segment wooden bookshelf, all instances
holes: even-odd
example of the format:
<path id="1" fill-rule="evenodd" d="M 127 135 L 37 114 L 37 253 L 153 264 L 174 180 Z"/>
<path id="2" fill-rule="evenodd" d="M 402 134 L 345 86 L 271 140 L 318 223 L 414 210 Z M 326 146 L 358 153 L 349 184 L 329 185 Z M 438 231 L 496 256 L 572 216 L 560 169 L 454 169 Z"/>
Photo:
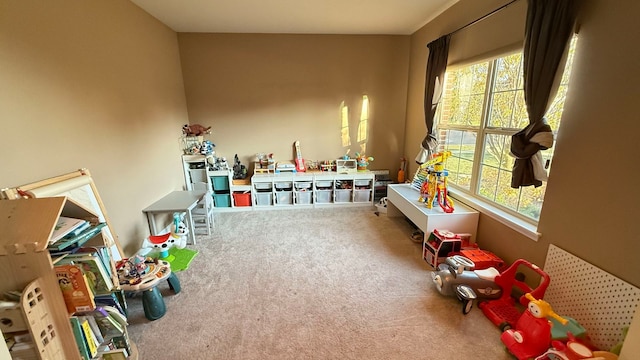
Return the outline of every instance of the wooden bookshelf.
<path id="1" fill-rule="evenodd" d="M 49 239 L 60 215 L 79 218 L 95 223 L 98 216 L 78 203 L 66 197 L 44 197 L 32 199 L 21 199 L 9 201 L 0 201 L 0 228 L 2 232 L 0 239 L 0 272 L 3 276 L 0 282 L 0 292 L 18 290 L 23 292 L 21 310 L 36 347 L 40 359 L 56 359 L 81 360 L 69 320 L 69 315 L 53 269 L 54 262 L 47 248 Z M 91 243 L 105 245 L 106 238 L 101 232 L 91 239 Z"/>

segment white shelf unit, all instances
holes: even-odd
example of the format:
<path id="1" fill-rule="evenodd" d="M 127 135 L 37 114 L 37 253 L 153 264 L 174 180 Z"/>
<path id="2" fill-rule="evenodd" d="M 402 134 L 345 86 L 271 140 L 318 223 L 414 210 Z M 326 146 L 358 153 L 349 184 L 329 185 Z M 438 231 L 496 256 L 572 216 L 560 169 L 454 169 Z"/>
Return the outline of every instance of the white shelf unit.
<path id="1" fill-rule="evenodd" d="M 374 174 L 369 172 L 362 172 L 350 174 L 338 174 L 334 172 L 319 172 L 317 173 L 291 173 L 257 174 L 251 178 L 251 186 L 252 208 L 259 209 L 301 207 L 315 207 L 343 205 L 373 205 L 373 194 Z"/>
<path id="2" fill-rule="evenodd" d="M 209 164 L 214 160 L 212 155 L 204 156 L 206 155 L 182 155 L 183 170 L 185 181 L 185 190 L 194 190 L 194 183 L 206 183 L 211 190 L 211 182 L 207 171 Z"/>
<path id="3" fill-rule="evenodd" d="M 212 191 L 214 200 L 214 206 L 217 210 L 221 210 L 233 208 L 247 208 L 247 206 L 237 206 L 233 194 L 236 192 L 251 192 L 251 185 L 237 185 L 233 184 L 233 172 L 231 169 L 225 170 L 209 170 L 214 161 L 213 155 L 182 155 L 183 169 L 185 181 L 185 190 L 194 190 L 195 183 L 205 183 L 208 190 Z"/>

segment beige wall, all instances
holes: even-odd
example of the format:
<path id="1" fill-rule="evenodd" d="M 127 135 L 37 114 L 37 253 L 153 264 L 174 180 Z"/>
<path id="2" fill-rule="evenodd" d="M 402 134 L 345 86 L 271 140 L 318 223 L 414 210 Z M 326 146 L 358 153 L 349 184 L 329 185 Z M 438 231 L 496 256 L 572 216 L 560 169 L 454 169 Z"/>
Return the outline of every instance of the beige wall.
<path id="1" fill-rule="evenodd" d="M 478 238 L 479 244 L 510 261 L 522 257 L 543 266 L 548 246 L 552 243 L 635 285 L 640 287 L 640 262 L 636 259 L 640 251 L 638 230 L 634 227 L 638 212 L 635 207 L 640 199 L 640 192 L 637 185 L 639 172 L 635 137 L 640 130 L 637 107 L 640 48 L 634 45 L 640 37 L 637 18 L 640 13 L 640 4 L 636 0 L 612 3 L 604 0 L 583 1 L 584 7 L 580 20 L 579 41 L 562 125 L 556 147 L 553 167 L 539 225 L 543 237 L 538 243 L 528 239 L 485 216 L 481 216 Z M 412 36 L 412 45 L 407 113 L 407 124 L 405 153 L 416 153 L 425 129 L 422 102 L 427 51 L 425 47 L 428 42 L 465 24 L 508 1 L 483 1 L 463 0 Z M 519 1 L 503 11 L 453 37 L 451 46 L 465 44 L 460 57 L 478 55 L 512 43 L 522 36 L 527 1 Z M 478 43 L 467 38 L 481 39 L 483 48 L 477 48 Z"/>
<path id="2" fill-rule="evenodd" d="M 142 209 L 170 190 L 179 189 L 183 183 L 178 144 L 182 124 L 188 123 L 176 34 L 127 0 L 97 1 L 70 0 L 49 2 L 50 1 L 0 1 L 0 108 L 2 168 L 0 172 L 0 187 L 12 187 L 84 168 L 90 170 L 126 253 L 134 252 L 148 232 Z"/>
<path id="3" fill-rule="evenodd" d="M 303 158 L 314 160 L 333 160 L 344 154 L 349 147 L 352 156 L 360 149 L 356 142 L 356 132 L 361 110 L 362 96 L 367 95 L 370 100 L 370 128 L 366 154 L 376 158 L 370 166 L 375 169 L 390 169 L 395 176 L 403 148 L 409 45 L 409 36 L 278 35 L 258 34 L 204 34 L 182 33 L 178 35 L 190 122 L 213 127 L 213 133 L 208 137 L 216 146 L 217 155 L 232 159 L 236 152 L 245 166 L 253 163 L 256 153 L 274 153 L 276 161 L 293 159 L 293 142 L 300 140 Z M 343 148 L 341 142 L 340 103 L 344 101 L 349 107 L 349 121 L 352 146 Z"/>
<path id="4" fill-rule="evenodd" d="M 188 122 L 213 126 L 217 152 L 229 157 L 238 152 L 245 162 L 257 152 L 274 152 L 279 159 L 292 157 L 291 142 L 301 140 L 304 158 L 325 159 L 340 155 L 338 106 L 343 100 L 352 108 L 351 119 L 355 121 L 362 93 L 371 97 L 371 131 L 369 153 L 377 158 L 372 167 L 395 169 L 402 153 L 410 159 L 409 175 L 416 169 L 413 160 L 425 131 L 422 100 L 428 42 L 463 25 L 507 2 L 463 0 L 410 37 L 392 36 L 306 36 L 286 35 L 176 34 L 126 0 L 95 2 L 67 0 L 53 2 L 31 1 L 0 1 L 0 122 L 2 127 L 0 187 L 15 186 L 86 167 L 91 170 L 116 230 L 129 253 L 134 251 L 148 231 L 141 209 L 169 191 L 183 186 L 178 143 L 181 125 Z M 549 243 L 553 243 L 639 287 L 640 268 L 635 205 L 639 200 L 637 160 L 634 135 L 640 131 L 636 108 L 639 48 L 634 45 L 640 37 L 636 24 L 640 3 L 633 1 L 611 3 L 604 0 L 587 0 L 581 18 L 580 41 L 540 226 L 543 238 L 535 243 L 485 216 L 480 216 L 479 243 L 509 261 L 522 257 L 542 265 Z M 457 34 L 452 40 L 452 58 L 472 57 L 520 41 L 526 1 L 520 1 L 486 20 Z M 603 137 L 614 129 L 617 136 Z"/>

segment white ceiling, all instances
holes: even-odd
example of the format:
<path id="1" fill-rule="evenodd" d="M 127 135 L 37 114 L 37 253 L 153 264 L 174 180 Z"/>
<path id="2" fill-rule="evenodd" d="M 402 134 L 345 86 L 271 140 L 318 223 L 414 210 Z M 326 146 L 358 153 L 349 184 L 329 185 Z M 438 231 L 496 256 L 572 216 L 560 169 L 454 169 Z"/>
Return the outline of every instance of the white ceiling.
<path id="1" fill-rule="evenodd" d="M 383 34 L 410 35 L 458 1 L 458 0 L 280 0 L 130 0 L 147 12 L 177 32 L 261 33 L 318 34 Z"/>

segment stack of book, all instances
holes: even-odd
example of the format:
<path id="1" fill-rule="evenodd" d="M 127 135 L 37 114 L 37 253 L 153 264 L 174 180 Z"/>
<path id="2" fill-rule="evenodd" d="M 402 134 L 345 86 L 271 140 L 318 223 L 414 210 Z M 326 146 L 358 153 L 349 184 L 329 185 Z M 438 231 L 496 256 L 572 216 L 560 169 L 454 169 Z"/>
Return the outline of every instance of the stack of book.
<path id="1" fill-rule="evenodd" d="M 48 244 L 48 250 L 53 256 L 66 253 L 71 253 L 77 250 L 88 241 L 100 233 L 107 223 L 102 223 L 92 224 L 86 220 L 61 216 L 60 217 L 53 231 Z"/>
<path id="2" fill-rule="evenodd" d="M 74 333 L 77 346 L 83 358 L 87 360 L 96 358 L 107 359 L 126 359 L 131 352 L 130 345 L 126 329 L 126 314 L 127 308 L 124 293 L 114 282 L 115 277 L 113 265 L 108 248 L 104 246 L 83 247 L 75 247 L 72 252 L 62 254 L 55 261 L 55 269 L 67 308 L 71 315 L 70 320 Z"/>
<path id="3" fill-rule="evenodd" d="M 93 358 L 112 359 L 119 359 L 126 360 L 131 351 L 129 340 L 125 329 L 126 325 L 126 318 L 116 309 L 112 307 L 107 306 L 103 307 L 97 307 L 94 311 L 76 314 L 70 317 L 70 320 L 78 349 L 83 359 L 89 360 Z"/>

